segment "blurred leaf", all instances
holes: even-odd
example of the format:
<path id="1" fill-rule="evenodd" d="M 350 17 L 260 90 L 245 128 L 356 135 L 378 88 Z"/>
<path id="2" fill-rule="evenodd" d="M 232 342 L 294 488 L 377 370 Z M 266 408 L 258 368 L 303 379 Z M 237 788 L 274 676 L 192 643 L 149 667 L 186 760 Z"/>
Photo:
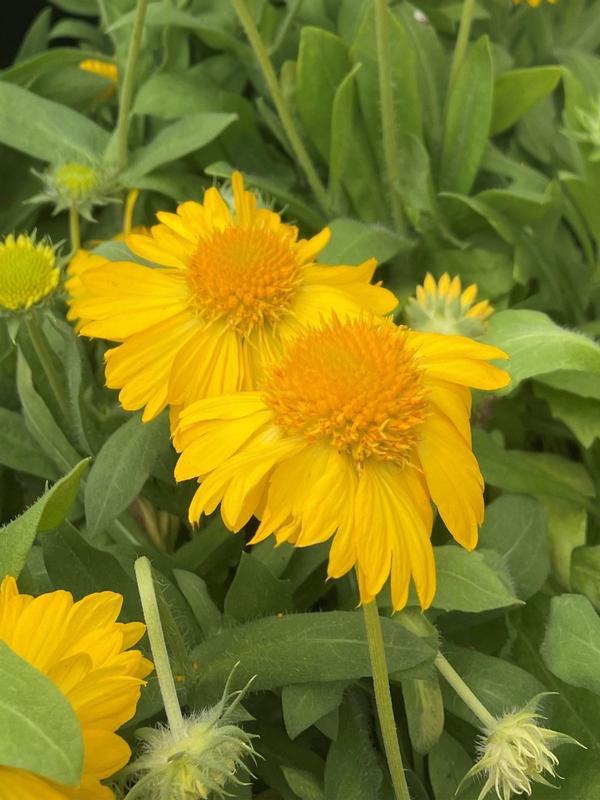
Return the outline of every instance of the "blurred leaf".
<path id="1" fill-rule="evenodd" d="M 489 42 L 487 37 L 481 37 L 470 49 L 449 89 L 448 104 L 442 154 L 441 153 L 439 186 L 440 190 L 468 194 L 473 184 L 488 142 L 492 110 L 493 86 L 493 72 Z"/>
<path id="2" fill-rule="evenodd" d="M 422 755 L 429 753 L 439 740 L 444 728 L 444 714 L 443 703 L 439 680 L 437 674 L 433 673 L 431 677 L 424 679 L 407 679 L 402 682 L 402 687 L 410 739 L 412 746 L 416 752 Z"/>
<path id="3" fill-rule="evenodd" d="M 21 770 L 63 785 L 78 786 L 82 774 L 84 747 L 80 722 L 65 694 L 45 675 L 21 657 L 2 641 L 0 645 L 0 706 L 2 710 L 3 734 L 0 738 L 0 763 L 5 767 Z"/>
<path id="4" fill-rule="evenodd" d="M 592 602 L 596 609 L 600 611 L 600 545 L 594 546 L 586 546 L 578 547 L 572 551 L 571 570 L 571 579 L 570 584 L 573 591 L 586 595 L 588 599 Z"/>
<path id="5" fill-rule="evenodd" d="M 75 527 L 68 523 L 64 523 L 57 532 L 42 537 L 44 560 L 48 574 L 55 588 L 69 590 L 77 601 L 94 592 L 110 591 L 120 593 L 123 597 L 122 621 L 141 621 L 143 617 L 135 580 L 126 572 L 119 559 L 110 553 L 90 545 Z"/>
<path id="6" fill-rule="evenodd" d="M 0 80 L 0 141 L 13 148 L 47 162 L 58 163 L 69 161 L 89 163 L 101 158 L 109 138 L 109 134 L 99 126 L 82 115 L 66 107 L 38 96 L 16 85 Z"/>
<path id="7" fill-rule="evenodd" d="M 434 607 L 450 611 L 477 612 L 519 604 L 519 599 L 514 594 L 511 587 L 498 571 L 493 563 L 488 564 L 485 551 L 481 550 L 470 552 L 454 545 L 434 547 L 438 585 L 433 602 Z"/>
<path id="8" fill-rule="evenodd" d="M 577 332 L 563 328 L 553 322 L 547 315 L 537 311 L 519 309 L 498 312 L 491 317 L 485 340 L 505 350 L 511 358 L 504 366 L 511 374 L 511 383 L 507 391 L 513 391 L 524 379 L 560 370 L 579 370 L 589 373 L 600 373 L 600 347 L 591 339 Z"/>
<path id="9" fill-rule="evenodd" d="M 600 400 L 578 396 L 570 392 L 558 390 L 547 385 L 536 384 L 534 388 L 535 394 L 548 404 L 552 416 L 561 420 L 569 427 L 584 447 L 589 448 L 597 438 L 600 438 Z"/>
<path id="10" fill-rule="evenodd" d="M 455 796 L 460 783 L 474 763 L 464 748 L 451 736 L 445 731 L 438 742 L 429 753 L 428 759 L 429 775 L 434 794 L 436 800 L 447 800 Z M 477 800 L 479 793 L 479 787 L 467 785 L 460 795 L 461 800 Z"/>
<path id="11" fill-rule="evenodd" d="M 284 686 L 282 690 L 282 703 L 285 726 L 289 737 L 293 739 L 327 714 L 338 708 L 342 700 L 348 681 L 330 681 L 328 682 L 299 684 Z"/>
<path id="12" fill-rule="evenodd" d="M 329 162 L 334 99 L 338 88 L 346 76 L 351 66 L 346 45 L 335 35 L 319 28 L 303 27 L 301 33 L 296 74 L 297 78 L 295 97 L 298 115 L 309 138 L 327 164 Z"/>
<path id="13" fill-rule="evenodd" d="M 160 451 L 169 446 L 168 421 L 164 414 L 148 423 L 142 423 L 136 415 L 132 417 L 112 434 L 105 442 L 93 463 L 85 491 L 85 509 L 89 535 L 94 535 L 105 529 L 135 499 L 149 476 Z"/>
<path id="14" fill-rule="evenodd" d="M 325 795 L 328 800 L 380 800 L 380 789 L 383 777 L 377 753 L 374 747 L 371 733 L 372 723 L 369 705 L 365 696 L 357 689 L 350 689 L 347 693 L 340 711 L 340 725 L 338 737 L 330 746 L 325 769 Z"/>
<path id="15" fill-rule="evenodd" d="M 546 665 L 551 672 L 566 683 L 588 689 L 600 695 L 600 672 L 598 668 L 600 661 L 600 619 L 589 600 L 582 595 L 565 594 L 551 599 L 550 614 L 541 652 Z"/>
<path id="16" fill-rule="evenodd" d="M 538 102 L 555 89 L 563 72 L 561 66 L 541 66 L 531 68 L 510 70 L 499 75 L 496 79 L 494 87 L 493 110 L 490 135 L 494 136 L 506 130 L 510 127 Z"/>
<path id="17" fill-rule="evenodd" d="M 356 265 L 372 257 L 376 258 L 380 264 L 385 262 L 404 249 L 406 242 L 389 229 L 379 225 L 369 225 L 356 220 L 340 218 L 332 221 L 328 226 L 331 231 L 331 239 L 319 256 L 319 263 Z"/>
<path id="18" fill-rule="evenodd" d="M 302 800 L 327 800 L 323 791 L 322 785 L 314 775 L 307 771 L 303 771 L 292 767 L 282 766 L 283 773 L 290 787 L 297 796 Z"/>
<path id="19" fill-rule="evenodd" d="M 546 374 L 537 378 L 537 383 L 541 383 L 559 390 L 564 390 L 582 397 L 590 398 L 600 400 L 600 373 L 592 373 L 570 370 L 566 369 Z"/>
<path id="20" fill-rule="evenodd" d="M 57 476 L 58 471 L 55 463 L 41 451 L 39 445 L 28 429 L 21 415 L 8 409 L 0 408 L 0 463 L 11 468 L 43 478 L 53 479 Z"/>
<path id="21" fill-rule="evenodd" d="M 150 143 L 132 153 L 128 168 L 120 178 L 126 186 L 136 186 L 139 179 L 159 167 L 182 157 L 201 148 L 213 140 L 229 125 L 236 120 L 236 115 L 219 113 L 196 113 L 182 118 L 162 129 Z"/>
<path id="22" fill-rule="evenodd" d="M 265 565 L 251 554 L 243 553 L 234 578 L 225 597 L 224 609 L 225 614 L 241 622 L 269 615 L 293 610 L 292 590 L 290 582 L 276 578 Z"/>
<path id="23" fill-rule="evenodd" d="M 5 69 L 0 71 L 0 80 L 24 86 L 28 86 L 39 77 L 61 67 L 68 65 L 76 66 L 84 59 L 96 59 L 101 55 L 92 50 L 60 47 L 50 49 L 32 56 Z"/>
<path id="24" fill-rule="evenodd" d="M 20 44 L 19 49 L 15 58 L 15 63 L 18 63 L 46 49 L 50 27 L 51 15 L 52 13 L 50 8 L 43 8 L 32 22 Z"/>
<path id="25" fill-rule="evenodd" d="M 549 523 L 548 527 L 553 575 L 563 589 L 570 590 L 572 552 L 576 547 L 584 545 L 586 541 L 587 513 L 585 509 L 569 501 L 548 496 L 541 498 L 543 504 L 548 514 Z"/>
<path id="26" fill-rule="evenodd" d="M 82 476 L 89 463 L 89 459 L 84 459 L 68 474 L 62 478 L 21 515 L 0 529 L 0 577 L 7 575 L 18 576 L 23 568 L 38 531 L 49 531 L 60 525 L 67 516 L 76 497 Z"/>
<path id="27" fill-rule="evenodd" d="M 491 548 L 503 556 L 518 596 L 525 600 L 542 588 L 550 570 L 550 556 L 547 532 L 548 524 L 547 516 L 541 503 L 534 498 L 521 495 L 504 495 L 487 506 L 484 522 L 480 530 L 479 541 L 479 548 Z"/>
<path id="28" fill-rule="evenodd" d="M 353 612 L 333 611 L 266 618 L 252 621 L 223 632 L 200 644 L 192 653 L 193 659 L 203 665 L 198 678 L 197 689 L 205 704 L 210 697 L 220 696 L 224 682 L 235 664 L 240 661 L 235 678 L 242 684 L 257 674 L 252 691 L 261 691 L 287 685 L 320 681 L 350 680 L 371 675 L 371 669 L 362 614 Z M 386 653 L 390 672 L 407 669 L 433 659 L 434 651 L 425 641 L 411 634 L 393 619 L 381 618 L 386 645 Z"/>

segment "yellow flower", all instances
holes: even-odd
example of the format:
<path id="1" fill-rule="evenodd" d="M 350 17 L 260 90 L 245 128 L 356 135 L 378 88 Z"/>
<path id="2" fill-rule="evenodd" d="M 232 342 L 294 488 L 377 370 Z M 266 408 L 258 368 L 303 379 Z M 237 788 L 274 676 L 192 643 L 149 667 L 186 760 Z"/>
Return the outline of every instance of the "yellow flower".
<path id="1" fill-rule="evenodd" d="M 475 304 L 478 288 L 473 283 L 463 291 L 460 278 L 456 276 L 451 279 L 448 273 L 444 273 L 437 283 L 431 274 L 427 273 L 423 284 L 416 287 L 416 297 L 409 299 L 406 310 L 407 323 L 415 330 L 468 336 L 475 338 L 483 334 L 487 325 L 487 320 L 493 312 L 493 308 L 486 299 Z"/>
<path id="2" fill-rule="evenodd" d="M 33 237 L 22 234 L 15 237 L 11 233 L 0 244 L 0 310 L 20 311 L 28 308 L 50 295 L 58 285 L 60 272 L 56 262 L 56 257 L 53 247 L 44 241 L 37 243 Z"/>
<path id="3" fill-rule="evenodd" d="M 106 79 L 116 85 L 118 81 L 118 68 L 116 64 L 99 60 L 91 59 L 87 59 L 79 62 L 79 68 L 84 71 L 97 75 Z"/>
<path id="4" fill-rule="evenodd" d="M 69 294 L 69 310 L 67 313 L 67 319 L 75 322 L 76 331 L 80 331 L 83 325 L 91 320 L 79 319 L 73 310 L 73 304 L 83 296 L 85 296 L 85 290 L 81 279 L 81 275 L 88 270 L 92 269 L 101 268 L 105 265 L 111 263 L 103 256 L 88 251 L 84 249 L 79 249 L 75 254 L 69 264 L 67 271 L 68 278 L 65 282 L 65 287 Z"/>
<path id="5" fill-rule="evenodd" d="M 536 7 L 541 6 L 542 0 L 526 0 L 527 4 L 532 7 Z M 523 0 L 513 0 L 513 4 L 517 5 L 522 4 Z M 551 4 L 555 4 L 558 0 L 546 0 Z"/>
<path id="6" fill-rule="evenodd" d="M 507 356 L 499 349 L 464 338 L 415 332 L 386 320 L 364 318 L 342 322 L 335 317 L 320 329 L 309 329 L 292 342 L 280 362 L 267 371 L 262 391 L 237 393 L 196 402 L 183 410 L 173 439 L 180 455 L 175 474 L 178 481 L 198 476 L 201 484 L 190 506 L 189 519 L 197 523 L 202 513 L 211 514 L 220 502 L 225 526 L 237 532 L 255 514 L 261 521 L 252 542 L 259 542 L 274 533 L 278 542 L 288 541 L 297 546 L 307 546 L 333 538 L 329 559 L 328 577 L 339 578 L 357 564 L 361 601 L 370 602 L 390 576 L 393 607 L 399 610 L 406 604 L 411 574 L 421 606 L 427 608 L 434 597 L 436 578 L 430 537 L 432 525 L 431 498 L 453 537 L 469 550 L 475 547 L 483 512 L 483 481 L 470 444 L 470 393 L 467 387 L 494 389 L 508 384 L 507 373 L 485 362 Z"/>
<path id="7" fill-rule="evenodd" d="M 314 261 L 329 239 L 327 228 L 309 240 L 298 239 L 298 228 L 283 223 L 277 213 L 257 206 L 255 194 L 244 190 L 242 175 L 234 173 L 232 180 L 234 212 L 215 188 L 207 189 L 203 203 L 185 202 L 173 213 L 159 212 L 160 224 L 153 227 L 149 236 L 131 234 L 126 240 L 132 252 L 161 266 L 157 269 L 126 262 L 113 263 L 79 274 L 85 291 L 72 301 L 72 314 L 84 320 L 81 333 L 123 343 L 107 352 L 106 385 L 121 389 L 119 399 L 129 411 L 145 407 L 143 419 L 150 420 L 168 404 L 177 406 L 205 397 L 256 387 L 265 361 L 273 359 L 302 324 L 317 324 L 334 310 L 342 317 L 356 317 L 364 311 L 385 315 L 396 306 L 396 297 L 383 287 L 369 285 L 377 262 L 372 258 L 358 266 L 325 266 Z"/>
<path id="8" fill-rule="evenodd" d="M 124 624 L 115 621 L 121 609 L 122 596 L 111 592 L 94 593 L 77 602 L 66 591 L 55 591 L 35 597 L 20 593 L 13 577 L 5 577 L 0 586 L 0 639 L 19 656 L 50 679 L 66 697 L 80 722 L 84 748 L 83 776 L 79 787 L 63 786 L 29 772 L 0 765 L 0 800 L 112 800 L 114 794 L 100 782 L 122 768 L 130 758 L 130 747 L 114 732 L 134 715 L 144 680 L 153 666 L 138 650 L 127 650 L 138 641 L 145 632 L 145 625 L 136 622 Z"/>

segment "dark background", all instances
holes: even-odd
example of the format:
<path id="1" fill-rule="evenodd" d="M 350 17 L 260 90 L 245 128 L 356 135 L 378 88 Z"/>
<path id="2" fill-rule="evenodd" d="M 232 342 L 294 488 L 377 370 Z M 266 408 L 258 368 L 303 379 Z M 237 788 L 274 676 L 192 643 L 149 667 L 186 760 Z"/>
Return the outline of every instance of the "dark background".
<path id="1" fill-rule="evenodd" d="M 26 31 L 30 24 L 40 11 L 49 5 L 48 0 L 0 0 L 0 69 L 11 64 Z M 62 15 L 58 9 L 53 8 L 53 21 L 59 20 Z"/>

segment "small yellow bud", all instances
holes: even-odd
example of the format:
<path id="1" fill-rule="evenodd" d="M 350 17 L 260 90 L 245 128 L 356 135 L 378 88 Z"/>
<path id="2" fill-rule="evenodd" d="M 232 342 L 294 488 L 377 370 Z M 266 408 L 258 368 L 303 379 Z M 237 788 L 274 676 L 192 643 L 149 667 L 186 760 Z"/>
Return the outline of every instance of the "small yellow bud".
<path id="1" fill-rule="evenodd" d="M 463 290 L 459 276 L 452 278 L 446 273 L 436 282 L 432 275 L 428 272 L 422 286 L 417 286 L 415 296 L 409 299 L 406 309 L 407 322 L 414 330 L 447 334 L 461 335 L 476 338 L 483 334 L 487 325 L 487 321 L 493 312 L 493 308 L 486 300 L 475 303 L 478 288 L 474 283 Z"/>

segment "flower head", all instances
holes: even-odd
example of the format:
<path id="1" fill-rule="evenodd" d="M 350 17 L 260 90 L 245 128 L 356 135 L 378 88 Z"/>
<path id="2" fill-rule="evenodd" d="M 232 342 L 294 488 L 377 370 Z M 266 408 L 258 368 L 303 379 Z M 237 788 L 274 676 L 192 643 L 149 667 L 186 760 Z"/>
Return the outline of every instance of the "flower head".
<path id="1" fill-rule="evenodd" d="M 78 64 L 79 68 L 84 71 L 104 78 L 116 86 L 118 82 L 118 68 L 116 64 L 94 59 L 85 59 Z"/>
<path id="2" fill-rule="evenodd" d="M 203 204 L 188 201 L 179 206 L 176 213 L 158 213 L 160 224 L 153 227 L 150 235 L 132 235 L 125 239 L 132 252 L 161 266 L 154 268 L 126 262 L 106 264 L 100 269 L 89 269 L 80 275 L 84 291 L 72 300 L 72 314 L 82 319 L 81 333 L 122 343 L 107 353 L 107 386 L 121 389 L 120 400 L 125 409 L 145 408 L 143 419 L 151 419 L 168 404 L 178 406 L 200 398 L 257 387 L 265 362 L 274 359 L 303 324 L 317 324 L 322 317 L 329 318 L 333 309 L 341 318 L 356 317 L 366 310 L 377 315 L 389 313 L 397 303 L 393 294 L 382 287 L 369 284 L 377 263 L 372 259 L 357 266 L 328 266 L 315 263 L 315 258 L 330 238 L 327 228 L 309 240 L 298 239 L 298 228 L 283 223 L 277 213 L 257 206 L 255 194 L 245 190 L 241 174 L 232 176 L 233 212 L 215 187 L 206 191 Z"/>
<path id="3" fill-rule="evenodd" d="M 72 207 L 87 219 L 92 220 L 92 207 L 116 201 L 110 195 L 110 191 L 113 184 L 113 175 L 105 169 L 96 165 L 80 162 L 65 162 L 50 168 L 43 174 L 35 173 L 44 184 L 44 190 L 30 199 L 30 203 L 50 203 L 54 205 L 54 214 Z"/>
<path id="4" fill-rule="evenodd" d="M 229 694 L 227 685 L 222 698 L 218 704 L 183 720 L 183 730 L 175 732 L 166 727 L 138 730 L 138 736 L 144 740 L 144 753 L 131 765 L 130 770 L 142 777 L 128 795 L 129 800 L 160 800 L 167 797 L 171 800 L 222 798 L 229 796 L 228 787 L 229 782 L 242 783 L 236 773 L 243 772 L 250 775 L 250 771 L 244 762 L 244 758 L 256 756 L 252 743 L 253 735 L 246 732 L 237 723 L 246 717 L 239 704 L 246 690 Z"/>
<path id="5" fill-rule="evenodd" d="M 495 725 L 484 730 L 480 743 L 480 759 L 466 775 L 464 780 L 482 773 L 486 774 L 486 781 L 477 800 L 483 800 L 493 789 L 500 800 L 510 800 L 515 795 L 530 795 L 532 790 L 531 783 L 535 782 L 550 785 L 545 775 L 556 778 L 556 771 L 559 761 L 553 750 L 558 745 L 567 743 L 579 744 L 576 740 L 565 734 L 541 727 L 539 723 L 543 716 L 537 711 L 542 695 L 537 695 L 523 709 L 506 714 L 495 720 Z"/>
<path id="6" fill-rule="evenodd" d="M 261 391 L 236 393 L 196 402 L 183 410 L 173 440 L 181 455 L 175 471 L 178 481 L 198 476 L 201 484 L 190 506 L 190 521 L 197 522 L 202 513 L 211 513 L 221 501 L 221 513 L 226 526 L 237 532 L 254 514 L 261 520 L 253 543 L 275 534 L 277 541 L 304 547 L 333 537 L 327 574 L 335 579 L 358 564 L 361 600 L 368 603 L 380 590 L 390 575 L 393 605 L 398 610 L 406 604 L 411 574 L 423 609 L 429 606 L 435 593 L 435 569 L 430 539 L 433 501 L 452 535 L 464 546 L 472 550 L 483 515 L 483 481 L 470 444 L 470 393 L 467 387 L 494 389 L 508 384 L 507 373 L 485 362 L 507 356 L 496 348 L 459 337 L 416 332 L 376 318 L 341 321 L 335 317 L 319 329 L 309 328 L 292 341 L 282 358 L 267 370 Z"/>
<path id="7" fill-rule="evenodd" d="M 463 292 L 459 276 L 452 278 L 445 272 L 437 283 L 431 274 L 427 273 L 423 284 L 416 287 L 416 297 L 410 298 L 406 310 L 408 324 L 415 330 L 468 336 L 476 339 L 484 333 L 488 318 L 494 311 L 487 300 L 475 303 L 478 290 L 476 284 L 471 284 Z"/>
<path id="8" fill-rule="evenodd" d="M 518 5 L 523 4 L 521 3 L 526 2 L 529 6 L 533 7 L 537 7 L 542 4 L 543 0 L 513 0 L 513 4 Z M 547 0 L 547 2 L 551 4 L 555 4 L 558 0 Z"/>
<path id="9" fill-rule="evenodd" d="M 57 262 L 54 248 L 46 241 L 36 242 L 34 237 L 22 234 L 16 237 L 10 234 L 0 244 L 0 310 L 22 311 L 48 297 L 58 285 L 60 272 Z"/>
<path id="10" fill-rule="evenodd" d="M 111 800 L 113 793 L 100 783 L 126 764 L 130 756 L 129 746 L 114 732 L 134 715 L 141 688 L 153 665 L 138 651 L 129 649 L 144 635 L 144 625 L 136 622 L 124 624 L 116 622 L 122 603 L 122 596 L 111 592 L 94 593 L 75 603 L 67 591 L 55 591 L 35 597 L 19 593 L 14 577 L 5 577 L 0 586 L 0 639 L 19 656 L 50 679 L 68 700 L 80 723 L 84 747 L 83 775 L 79 787 L 63 786 L 29 772 L 0 765 L 0 799 L 45 798 L 56 800 Z"/>

